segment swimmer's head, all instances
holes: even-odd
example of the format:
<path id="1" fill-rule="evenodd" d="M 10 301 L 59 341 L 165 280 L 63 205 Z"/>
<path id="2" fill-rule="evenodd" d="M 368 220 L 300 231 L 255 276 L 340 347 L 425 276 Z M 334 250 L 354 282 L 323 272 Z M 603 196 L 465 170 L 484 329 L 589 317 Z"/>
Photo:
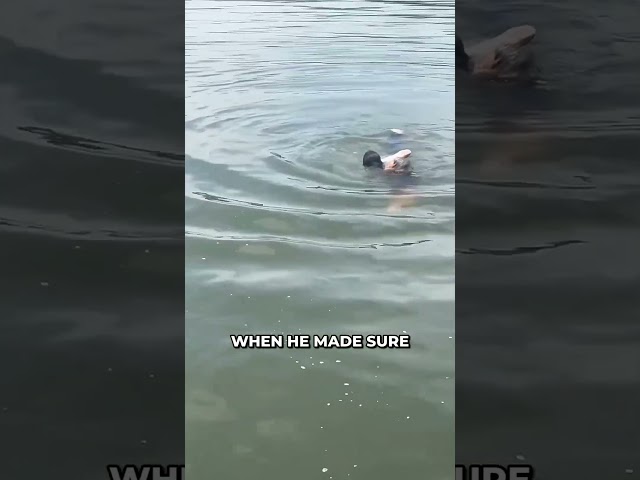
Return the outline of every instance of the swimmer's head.
<path id="1" fill-rule="evenodd" d="M 377 152 L 369 150 L 364 154 L 363 159 L 363 167 L 370 167 L 383 168 L 384 166 L 382 160 L 380 156 Z"/>

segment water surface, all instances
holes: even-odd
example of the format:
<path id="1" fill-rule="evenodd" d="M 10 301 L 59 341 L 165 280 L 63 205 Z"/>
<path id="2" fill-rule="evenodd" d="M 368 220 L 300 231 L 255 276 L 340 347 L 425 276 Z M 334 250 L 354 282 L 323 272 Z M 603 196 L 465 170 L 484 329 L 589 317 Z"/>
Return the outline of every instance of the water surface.
<path id="1" fill-rule="evenodd" d="M 453 2 L 190 2 L 186 3 L 186 186 L 187 378 L 186 395 L 187 469 L 194 478 L 330 479 L 453 478 L 454 229 L 454 99 L 453 44 L 454 16 Z M 411 350 L 232 350 L 228 335 L 242 333 L 404 333 L 412 335 Z M 413 149 L 417 176 L 408 187 L 362 171 L 361 156 L 369 147 L 386 154 L 398 146 Z M 410 188 L 416 204 L 397 210 L 389 209 L 401 188 Z M 401 128 L 406 134 L 397 144 L 390 144 L 389 128 Z"/>
<path id="2" fill-rule="evenodd" d="M 107 463 L 182 463 L 184 453 L 183 387 L 184 383 L 184 318 L 183 101 L 184 95 L 182 10 L 163 0 L 151 6 L 138 2 L 97 0 L 56 3 L 30 0 L 11 5 L 11 11 L 0 15 L 0 224 L 0 264 L 0 415 L 3 477 L 18 480 L 37 478 L 105 479 Z"/>
<path id="3" fill-rule="evenodd" d="M 637 424 L 639 345 L 637 322 L 638 272 L 634 255 L 639 236 L 637 155 L 640 102 L 637 95 L 638 38 L 634 7 L 593 2 L 462 2 L 456 4 L 456 30 L 469 44 L 519 24 L 533 24 L 539 32 L 533 44 L 544 83 L 534 87 L 475 84 L 458 75 L 456 85 L 457 279 L 457 415 L 459 460 L 500 462 L 529 461 L 538 467 L 540 478 L 621 478 L 634 469 L 639 434 L 628 426 Z"/>

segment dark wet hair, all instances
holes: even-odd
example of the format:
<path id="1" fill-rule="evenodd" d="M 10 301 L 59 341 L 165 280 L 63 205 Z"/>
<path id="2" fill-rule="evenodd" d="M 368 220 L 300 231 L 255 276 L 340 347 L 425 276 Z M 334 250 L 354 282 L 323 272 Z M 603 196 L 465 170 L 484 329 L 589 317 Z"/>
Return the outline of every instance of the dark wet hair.
<path id="1" fill-rule="evenodd" d="M 464 70 L 469 70 L 469 57 L 465 50 L 464 45 L 460 38 L 456 34 L 455 39 L 456 39 L 455 56 L 455 67 L 460 68 Z"/>
<path id="2" fill-rule="evenodd" d="M 383 164 L 380 156 L 377 152 L 369 150 L 364 154 L 363 159 L 363 167 L 372 167 L 383 168 Z"/>

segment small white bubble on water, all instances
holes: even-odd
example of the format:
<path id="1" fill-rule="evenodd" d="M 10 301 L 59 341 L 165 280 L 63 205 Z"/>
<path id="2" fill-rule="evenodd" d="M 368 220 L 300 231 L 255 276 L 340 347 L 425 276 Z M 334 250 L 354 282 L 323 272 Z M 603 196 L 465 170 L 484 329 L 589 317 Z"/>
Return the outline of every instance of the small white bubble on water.
<path id="1" fill-rule="evenodd" d="M 294 362 L 297 364 L 300 362 L 297 360 Z"/>
<path id="2" fill-rule="evenodd" d="M 328 401 L 327 406 L 330 406 L 332 404 L 329 402 Z"/>
<path id="3" fill-rule="evenodd" d="M 344 386 L 349 386 L 349 383 L 344 383 Z"/>
<path id="4" fill-rule="evenodd" d="M 148 248 L 147 250 L 144 251 L 145 254 L 148 254 L 149 252 Z"/>
<path id="5" fill-rule="evenodd" d="M 442 401 L 439 403 L 443 404 L 446 402 Z"/>
<path id="6" fill-rule="evenodd" d="M 359 404 L 359 407 L 362 407 L 362 404 Z"/>
<path id="7" fill-rule="evenodd" d="M 401 331 L 405 334 L 407 334 L 407 331 L 405 330 Z"/>
<path id="8" fill-rule="evenodd" d="M 340 399 L 337 401 L 341 402 L 344 400 Z"/>
<path id="9" fill-rule="evenodd" d="M 405 417 L 408 419 L 410 419 L 410 416 Z"/>
<path id="10" fill-rule="evenodd" d="M 322 471 L 324 473 L 325 473 L 329 470 L 327 468 L 323 468 Z"/>
<path id="11" fill-rule="evenodd" d="M 515 458 L 520 461 L 524 461 L 525 459 L 524 455 L 518 454 Z"/>
<path id="12" fill-rule="evenodd" d="M 357 468 L 357 464 L 354 464 L 353 467 L 356 468 Z"/>
<path id="13" fill-rule="evenodd" d="M 336 360 L 335 363 L 341 363 L 341 360 Z"/>
<path id="14" fill-rule="evenodd" d="M 345 392 L 345 396 L 348 396 L 350 394 L 347 392 Z"/>
<path id="15" fill-rule="evenodd" d="M 318 363 L 323 364 L 324 364 L 324 361 L 321 361 Z"/>
<path id="16" fill-rule="evenodd" d="M 40 282 L 40 285 L 44 287 L 48 287 L 49 285 L 49 283 L 47 282 Z"/>
<path id="17" fill-rule="evenodd" d="M 306 369 L 306 367 L 304 366 L 299 367 L 302 369 Z"/>
<path id="18" fill-rule="evenodd" d="M 291 296 L 289 295 L 287 295 L 287 298 L 291 298 Z"/>
<path id="19" fill-rule="evenodd" d="M 631 474 L 635 471 L 632 469 L 626 469 L 625 472 L 627 474 Z"/>
<path id="20" fill-rule="evenodd" d="M 200 259 L 205 260 L 206 260 L 206 257 L 203 257 Z"/>
<path id="21" fill-rule="evenodd" d="M 451 339 L 454 337 L 450 336 L 447 338 Z"/>

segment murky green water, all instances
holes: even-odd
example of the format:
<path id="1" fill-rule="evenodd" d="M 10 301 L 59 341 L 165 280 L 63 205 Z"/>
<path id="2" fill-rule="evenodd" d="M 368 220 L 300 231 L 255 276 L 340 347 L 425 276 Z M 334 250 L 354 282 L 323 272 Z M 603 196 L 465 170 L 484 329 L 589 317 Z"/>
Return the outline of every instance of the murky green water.
<path id="1" fill-rule="evenodd" d="M 459 463 L 534 463 L 537 478 L 552 480 L 570 478 L 593 479 L 638 477 L 638 429 L 640 396 L 637 367 L 640 363 L 640 337 L 638 333 L 638 268 L 633 260 L 640 236 L 640 180 L 638 173 L 640 99 L 637 95 L 638 35 L 635 4 L 620 2 L 605 5 L 599 2 L 531 1 L 511 2 L 466 0 L 456 2 L 456 30 L 469 45 L 502 32 L 506 27 L 529 23 L 538 29 L 532 46 L 544 83 L 530 87 L 480 84 L 458 75 L 456 100 L 457 205 L 457 344 L 458 438 L 456 452 Z M 614 405 L 615 416 L 603 405 Z"/>
<path id="2" fill-rule="evenodd" d="M 454 454 L 454 140 L 453 2 L 299 2 L 239 3 L 192 1 L 186 3 L 186 124 L 187 310 L 186 463 L 191 480 L 226 479 L 452 479 Z M 412 335 L 411 350 L 233 350 L 228 335 L 242 333 L 405 333 Z M 361 154 L 371 148 L 386 153 L 399 146 L 413 149 L 416 178 L 400 183 L 362 171 Z M 388 129 L 401 128 L 406 134 L 393 142 Z M 398 194 L 411 194 L 412 203 L 398 206 Z"/>

